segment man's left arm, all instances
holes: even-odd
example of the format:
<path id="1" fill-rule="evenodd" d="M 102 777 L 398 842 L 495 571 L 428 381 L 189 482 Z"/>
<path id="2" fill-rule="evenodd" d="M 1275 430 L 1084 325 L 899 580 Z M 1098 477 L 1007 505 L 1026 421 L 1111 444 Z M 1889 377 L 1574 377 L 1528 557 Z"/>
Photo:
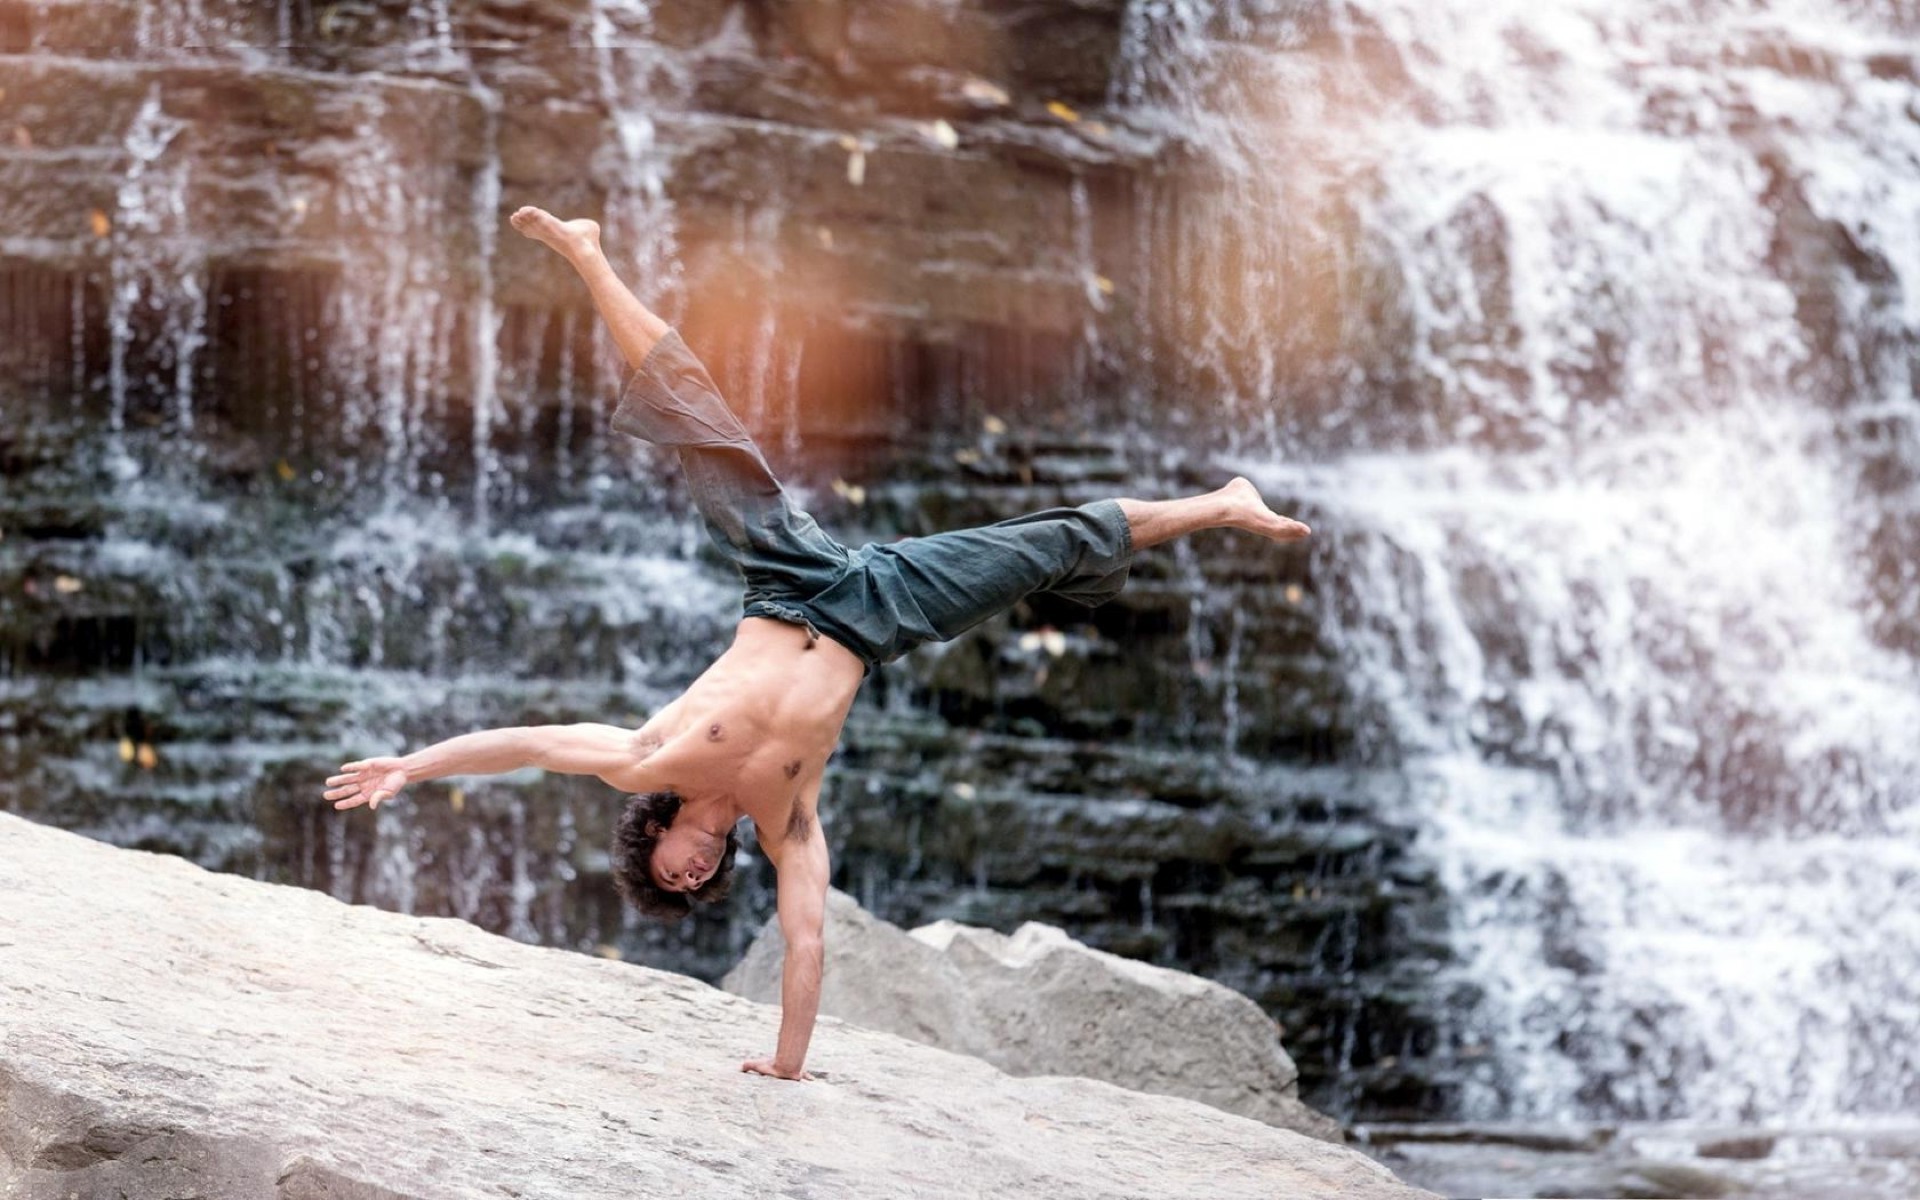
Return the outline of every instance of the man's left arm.
<path id="1" fill-rule="evenodd" d="M 830 874 L 827 845 L 817 820 L 808 820 L 805 839 L 783 841 L 776 864 L 778 920 L 786 946 L 782 978 L 782 1016 L 776 1051 L 772 1059 L 748 1061 L 742 1070 L 799 1081 L 813 1078 L 802 1069 L 818 1011 L 824 964 L 824 909 Z"/>

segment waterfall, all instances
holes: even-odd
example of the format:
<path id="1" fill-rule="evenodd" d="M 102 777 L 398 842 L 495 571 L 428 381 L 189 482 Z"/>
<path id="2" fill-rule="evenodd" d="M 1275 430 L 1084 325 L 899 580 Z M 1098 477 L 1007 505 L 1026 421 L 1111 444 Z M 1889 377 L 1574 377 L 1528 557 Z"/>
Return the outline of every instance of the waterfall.
<path id="1" fill-rule="evenodd" d="M 1920 92 L 1911 66 L 1920 28 L 1903 5 L 1580 3 L 1431 6 L 1394 0 L 1309 5 L 1136 3 L 1113 99 L 1190 149 L 1212 192 L 1153 241 L 1193 253 L 1147 256 L 1134 290 L 1173 295 L 1187 343 L 1171 380 L 1220 379 L 1234 464 L 1312 508 L 1323 627 L 1375 714 L 1365 752 L 1415 782 L 1408 814 L 1452 895 L 1454 957 L 1435 987 L 1467 997 L 1443 1039 L 1463 1052 L 1462 1117 L 1812 1119 L 1903 1113 L 1920 1100 L 1920 922 L 1907 898 L 1920 871 L 1920 612 L 1911 589 L 1920 435 L 1913 369 L 1920 330 Z"/>

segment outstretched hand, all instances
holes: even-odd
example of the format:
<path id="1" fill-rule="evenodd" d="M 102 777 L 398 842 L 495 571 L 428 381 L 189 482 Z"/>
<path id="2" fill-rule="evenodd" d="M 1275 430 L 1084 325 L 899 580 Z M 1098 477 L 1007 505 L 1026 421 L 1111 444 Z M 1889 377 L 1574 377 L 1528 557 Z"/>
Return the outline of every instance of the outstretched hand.
<path id="1" fill-rule="evenodd" d="M 743 1063 L 741 1068 L 743 1072 L 758 1074 L 783 1079 L 799 1081 L 813 1081 L 815 1077 L 800 1067 L 789 1071 L 780 1067 L 771 1058 L 763 1060 L 753 1060 Z"/>
<path id="2" fill-rule="evenodd" d="M 347 763 L 341 769 L 341 773 L 329 778 L 325 798 L 333 801 L 338 811 L 364 804 L 375 810 L 380 803 L 398 794 L 409 781 L 400 758 L 385 757 Z"/>

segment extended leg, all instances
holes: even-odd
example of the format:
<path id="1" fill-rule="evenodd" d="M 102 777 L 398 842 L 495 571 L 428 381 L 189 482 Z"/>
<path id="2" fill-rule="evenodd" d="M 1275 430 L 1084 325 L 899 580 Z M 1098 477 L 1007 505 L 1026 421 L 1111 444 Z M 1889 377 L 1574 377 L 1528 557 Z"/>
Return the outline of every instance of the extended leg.
<path id="1" fill-rule="evenodd" d="M 671 326 L 645 307 L 639 298 L 622 283 L 601 250 L 598 223 L 586 218 L 563 222 L 540 208 L 528 206 L 517 210 L 509 220 L 517 231 L 554 249 L 574 267 L 588 287 L 595 304 L 626 360 L 638 368 L 656 343 L 668 332 Z"/>
<path id="2" fill-rule="evenodd" d="M 1136 549 L 1154 545 L 1206 528 L 1240 528 L 1277 541 L 1302 540 L 1312 532 L 1304 523 L 1279 515 L 1268 508 L 1251 482 L 1238 476 L 1219 490 L 1190 497 L 1165 501 L 1117 500 L 1126 517 Z"/>
<path id="3" fill-rule="evenodd" d="M 706 370 L 678 334 L 623 285 L 600 249 L 598 223 L 584 219 L 562 222 L 539 208 L 523 207 L 510 218 L 517 231 L 552 248 L 577 269 L 631 370 L 609 424 L 613 429 L 678 453 L 688 490 L 715 541 L 742 572 L 748 607 L 796 594 L 806 596 L 826 586 L 845 563 L 848 551 L 821 531 L 811 517 L 794 505 L 743 424 L 731 412 Z"/>

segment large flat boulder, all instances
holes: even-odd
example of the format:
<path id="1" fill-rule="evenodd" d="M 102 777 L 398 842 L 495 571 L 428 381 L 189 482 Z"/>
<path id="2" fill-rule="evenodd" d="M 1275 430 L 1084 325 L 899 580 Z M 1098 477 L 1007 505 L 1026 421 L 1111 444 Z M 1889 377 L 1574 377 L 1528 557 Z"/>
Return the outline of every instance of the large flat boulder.
<path id="1" fill-rule="evenodd" d="M 309 891 L 208 872 L 179 858 L 112 847 L 0 813 L 0 1199 L 193 1195 L 208 1200 L 451 1197 L 583 1198 L 683 1194 L 706 1197 L 972 1195 L 1429 1198 L 1359 1154 L 1181 1099 L 1150 1096 L 1083 1079 L 1015 1079 L 973 1059 L 824 1018 L 808 1065 L 823 1077 L 805 1085 L 742 1074 L 738 1063 L 772 1048 L 778 1012 L 672 973 L 494 936 L 458 920 L 397 915 Z"/>
<path id="2" fill-rule="evenodd" d="M 828 897 L 823 1014 L 981 1059 L 1017 1076 L 1080 1076 L 1144 1092 L 1187 1098 L 1271 1125 L 1332 1141 L 1343 1137 L 1337 1123 L 1300 1102 L 1296 1070 L 1272 1022 L 1249 998 L 1213 981 L 1091 949 L 1054 927 L 1029 921 L 1010 936 L 945 920 L 908 933 L 865 912 L 852 897 L 835 890 Z M 722 980 L 723 988 L 751 999 L 775 1003 L 779 995 L 784 942 L 776 920 L 770 920 L 739 965 Z"/>

